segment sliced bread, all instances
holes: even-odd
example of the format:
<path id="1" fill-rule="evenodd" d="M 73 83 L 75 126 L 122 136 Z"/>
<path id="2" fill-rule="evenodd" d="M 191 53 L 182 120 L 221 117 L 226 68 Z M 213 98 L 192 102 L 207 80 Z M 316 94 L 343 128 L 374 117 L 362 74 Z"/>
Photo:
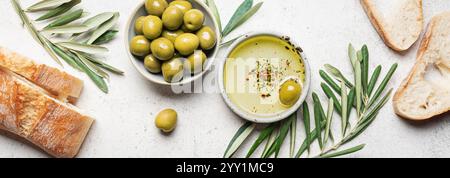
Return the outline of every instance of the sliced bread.
<path id="1" fill-rule="evenodd" d="M 361 3 L 369 18 L 375 28 L 387 46 L 397 51 L 404 51 L 410 48 L 418 39 L 423 29 L 424 20 L 423 19 L 422 0 L 361 0 Z"/>
<path id="2" fill-rule="evenodd" d="M 409 75 L 400 86 L 394 97 L 393 101 L 395 112 L 402 117 L 413 120 L 425 120 L 444 113 L 450 110 L 450 11 L 436 16 L 431 20 L 426 33 L 421 43 L 416 63 Z"/>
<path id="3" fill-rule="evenodd" d="M 69 104 L 57 100 L 41 91 L 42 89 L 17 75 L 11 72 L 0 69 L 0 130 L 6 131 L 14 134 L 29 141 L 55 157 L 67 158 L 71 158 L 76 156 L 94 120 L 83 114 L 76 108 Z"/>
<path id="4" fill-rule="evenodd" d="M 54 68 L 41 64 L 36 64 L 31 60 L 26 57 L 11 51 L 5 48 L 0 47 L 0 67 L 2 67 L 20 75 L 30 81 L 46 90 L 59 99 L 64 101 L 67 100 L 72 103 L 76 102 L 80 95 L 83 87 L 83 82 L 79 79 L 66 73 Z"/>

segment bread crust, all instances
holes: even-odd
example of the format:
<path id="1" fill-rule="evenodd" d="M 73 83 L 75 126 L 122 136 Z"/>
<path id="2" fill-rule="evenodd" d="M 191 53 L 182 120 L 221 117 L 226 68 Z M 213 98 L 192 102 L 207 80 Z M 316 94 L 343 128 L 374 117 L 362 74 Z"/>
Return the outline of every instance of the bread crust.
<path id="1" fill-rule="evenodd" d="M 450 12 L 446 12 L 436 16 L 432 19 L 427 28 L 427 30 L 421 42 L 417 55 L 417 59 L 415 64 L 406 78 L 401 84 L 393 98 L 393 105 L 395 113 L 401 117 L 405 119 L 413 120 L 417 120 L 417 121 L 430 119 L 434 117 L 445 113 L 450 111 L 450 106 L 445 110 L 438 111 L 433 113 L 429 113 L 426 115 L 412 115 L 406 112 L 403 112 L 399 107 L 399 103 L 403 97 L 408 87 L 413 82 L 413 78 L 418 72 L 422 72 L 423 66 L 427 66 L 426 62 L 423 57 L 427 51 L 434 33 L 435 26 L 439 19 L 443 16 L 450 16 Z"/>
<path id="2" fill-rule="evenodd" d="M 56 157 L 63 158 L 72 158 L 76 156 L 94 120 L 78 112 L 75 108 L 70 105 L 57 100 L 47 95 L 16 76 L 10 72 L 0 69 L 0 129 L 7 131 L 27 140 L 39 147 L 49 154 Z"/>
<path id="3" fill-rule="evenodd" d="M 374 10 L 375 8 L 371 1 L 372 0 L 362 0 L 360 1 L 362 5 L 362 6 L 374 27 L 379 35 L 385 43 L 387 46 L 396 51 L 402 52 L 408 50 L 414 43 L 406 47 L 402 47 L 396 44 L 387 31 L 385 26 L 384 25 L 383 26 L 381 21 L 382 17 Z M 420 20 L 423 25 L 423 11 L 421 10 L 420 13 L 420 18 L 417 20 Z M 422 9 L 423 9 L 422 0 L 420 0 L 420 6 L 419 4 L 420 9 Z M 417 41 L 419 37 L 419 35 L 416 40 Z"/>
<path id="4" fill-rule="evenodd" d="M 81 94 L 83 86 L 83 82 L 79 79 L 66 73 L 54 68 L 41 64 L 36 64 L 30 59 L 26 57 L 11 51 L 5 48 L 0 47 L 0 67 L 4 68 L 20 75 L 30 81 L 46 90 L 50 93 L 55 96 L 59 99 L 63 101 L 68 101 L 74 104 Z"/>

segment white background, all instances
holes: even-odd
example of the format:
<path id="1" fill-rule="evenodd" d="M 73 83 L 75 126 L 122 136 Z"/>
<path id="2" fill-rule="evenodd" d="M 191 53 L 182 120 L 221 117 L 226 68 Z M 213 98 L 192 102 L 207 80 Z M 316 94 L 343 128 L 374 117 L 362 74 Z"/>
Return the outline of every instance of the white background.
<path id="1" fill-rule="evenodd" d="M 132 11 L 141 0 L 84 0 L 81 6 L 92 14 L 108 11 L 119 11 L 121 15 L 119 27 L 121 32 L 117 39 L 108 46 L 110 50 L 107 62 L 126 71 L 125 76 L 111 75 L 110 94 L 102 94 L 85 75 L 66 66 L 64 70 L 85 80 L 85 88 L 78 105 L 96 120 L 81 150 L 79 157 L 221 157 L 230 139 L 243 122 L 227 108 L 219 94 L 188 94 L 176 95 L 170 92 L 170 88 L 162 87 L 149 82 L 139 75 L 128 60 L 124 44 L 125 25 Z M 414 45 L 410 50 L 403 54 L 396 53 L 385 46 L 370 23 L 358 0 L 265 0 L 263 7 L 252 19 L 235 31 L 231 36 L 251 31 L 278 31 L 290 36 L 300 43 L 310 61 L 313 73 L 313 82 L 312 89 L 323 97 L 320 87 L 318 71 L 323 64 L 330 63 L 342 69 L 346 76 L 351 76 L 351 69 L 347 57 L 347 46 L 350 42 L 359 47 L 365 43 L 369 46 L 372 68 L 379 64 L 384 64 L 383 76 L 392 63 L 399 62 L 399 68 L 389 87 L 397 88 L 414 64 L 418 44 Z M 350 157 L 450 157 L 450 133 L 449 116 L 444 116 L 425 123 L 411 123 L 400 119 L 394 114 L 390 101 L 372 126 L 362 135 L 346 147 L 366 142 L 367 148 Z M 22 26 L 11 5 L 9 0 L 0 0 L 0 45 L 24 54 L 40 62 L 58 67 Z M 4 136 L 0 136 L 0 157 L 49 157 L 46 154 L 27 145 Z M 179 113 L 179 123 L 177 129 L 170 135 L 161 134 L 154 126 L 153 121 L 155 114 L 167 107 L 175 108 Z M 450 9 L 450 0 L 425 0 L 423 5 L 426 24 L 433 15 Z M 216 0 L 224 22 L 228 20 L 242 0 Z M 238 152 L 236 156 L 243 157 L 251 143 L 248 142 L 243 150 Z M 299 124 L 298 137 L 303 137 L 303 125 Z M 288 137 L 282 155 L 286 157 L 288 150 Z M 23 6 L 28 5 L 35 0 L 23 0 Z M 304 138 L 298 138 L 299 143 Z M 220 55 L 225 55 L 223 50 Z"/>

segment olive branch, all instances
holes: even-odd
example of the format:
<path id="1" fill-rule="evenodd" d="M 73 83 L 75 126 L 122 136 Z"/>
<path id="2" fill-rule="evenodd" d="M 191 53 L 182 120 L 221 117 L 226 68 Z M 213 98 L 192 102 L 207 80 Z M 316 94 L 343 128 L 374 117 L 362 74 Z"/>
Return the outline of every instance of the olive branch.
<path id="1" fill-rule="evenodd" d="M 290 157 L 295 158 L 300 158 L 307 150 L 308 153 L 313 142 L 317 142 L 320 148 L 318 155 L 311 157 L 316 158 L 328 158 L 337 157 L 354 153 L 363 149 L 365 144 L 341 150 L 341 147 L 353 140 L 365 131 L 374 121 L 382 108 L 388 101 L 392 93 L 392 89 L 388 90 L 386 94 L 382 95 L 385 91 L 386 87 L 396 70 L 398 65 L 394 63 L 384 78 L 375 90 L 376 85 L 381 74 L 382 66 L 380 65 L 375 69 L 369 80 L 369 52 L 366 44 L 357 52 L 351 44 L 349 46 L 349 57 L 353 70 L 354 80 L 353 84 L 344 76 L 341 71 L 329 64 L 325 64 L 325 70 L 319 71 L 321 77 L 324 81 L 321 85 L 322 90 L 329 99 L 326 112 L 323 107 L 317 93 L 312 93 L 313 105 L 313 113 L 315 129 L 311 130 L 311 114 L 307 101 L 302 106 L 302 116 L 304 124 L 305 138 L 302 144 L 295 155 L 297 127 L 297 114 L 294 114 L 283 121 L 271 124 L 263 128 L 245 157 L 251 157 L 264 141 L 266 143 L 261 158 L 277 157 L 286 137 L 290 132 Z M 224 157 L 229 159 L 239 149 L 242 144 L 256 129 L 257 124 L 247 122 L 240 128 L 230 142 L 225 152 Z M 341 119 L 341 133 L 340 140 L 336 141 L 331 131 L 333 118 L 336 112 Z M 357 117 L 350 120 L 351 114 L 354 109 Z"/>
<path id="2" fill-rule="evenodd" d="M 88 19 L 81 23 L 71 23 L 82 18 L 87 14 L 81 9 L 70 11 L 82 1 L 80 0 L 42 0 L 24 10 L 17 0 L 10 0 L 22 22 L 34 38 L 48 53 L 58 64 L 62 65 L 61 59 L 74 68 L 87 74 L 92 81 L 104 92 L 108 93 L 108 87 L 105 80 L 109 79 L 109 75 L 104 71 L 106 70 L 123 76 L 124 72 L 96 58 L 96 54 L 108 52 L 107 48 L 100 46 L 113 40 L 118 31 L 113 29 L 117 22 L 119 17 L 119 12 L 110 12 L 102 13 Z M 30 20 L 26 13 L 41 12 L 46 12 L 34 21 Z M 38 30 L 33 23 L 41 21 L 50 21 L 43 29 Z M 62 42 L 55 42 L 50 38 L 58 35 L 70 35 Z"/>

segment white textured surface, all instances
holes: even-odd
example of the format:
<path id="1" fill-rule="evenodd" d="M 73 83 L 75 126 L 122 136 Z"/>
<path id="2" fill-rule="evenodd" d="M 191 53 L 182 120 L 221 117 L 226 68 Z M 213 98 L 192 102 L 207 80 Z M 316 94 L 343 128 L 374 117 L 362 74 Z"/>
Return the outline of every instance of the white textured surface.
<path id="1" fill-rule="evenodd" d="M 65 67 L 66 71 L 85 80 L 86 87 L 78 106 L 94 117 L 96 121 L 81 150 L 80 157 L 221 157 L 230 139 L 243 122 L 227 108 L 219 94 L 188 94 L 176 95 L 171 93 L 169 89 L 149 83 L 135 71 L 127 57 L 123 41 L 126 21 L 134 7 L 141 0 L 84 0 L 82 6 L 93 14 L 105 11 L 120 11 L 121 15 L 120 26 L 121 34 L 109 47 L 110 51 L 108 62 L 126 71 L 124 77 L 112 75 L 110 85 L 110 93 L 106 95 L 99 91 L 87 77 L 69 67 Z M 404 54 L 397 54 L 385 46 L 368 20 L 358 0 L 266 0 L 259 13 L 230 36 L 252 30 L 273 30 L 283 32 L 298 41 L 309 58 L 313 73 L 313 90 L 320 92 L 318 71 L 324 63 L 330 63 L 343 70 L 349 76 L 351 71 L 347 58 L 347 45 L 350 41 L 357 47 L 365 43 L 369 46 L 372 69 L 377 64 L 383 64 L 384 69 L 383 74 L 392 63 L 398 62 L 400 66 L 389 87 L 397 88 L 414 63 L 418 44 Z M 367 148 L 351 157 L 450 157 L 450 135 L 449 114 L 425 123 L 411 123 L 398 119 L 393 112 L 390 101 L 372 126 L 362 135 L 346 147 L 367 142 Z M 9 0 L 0 0 L 0 45 L 9 48 L 52 66 L 57 66 L 21 25 L 11 5 Z M 4 136 L 0 136 L 0 157 L 47 157 L 47 155 L 27 145 Z M 157 112 L 166 107 L 175 108 L 179 113 L 179 124 L 175 132 L 169 135 L 162 134 L 153 126 L 153 118 Z M 424 14 L 427 23 L 434 14 L 450 9 L 450 1 L 440 0 L 425 0 L 424 5 Z M 224 22 L 230 17 L 241 0 L 216 0 Z M 286 155 L 288 144 L 286 144 L 282 152 Z M 299 137 L 303 135 L 303 129 L 298 129 Z M 246 152 L 240 151 L 236 156 L 243 156 Z M 28 5 L 31 0 L 26 0 L 23 4 Z M 245 151 L 251 143 L 247 143 Z M 299 128 L 304 127 L 300 123 Z"/>

